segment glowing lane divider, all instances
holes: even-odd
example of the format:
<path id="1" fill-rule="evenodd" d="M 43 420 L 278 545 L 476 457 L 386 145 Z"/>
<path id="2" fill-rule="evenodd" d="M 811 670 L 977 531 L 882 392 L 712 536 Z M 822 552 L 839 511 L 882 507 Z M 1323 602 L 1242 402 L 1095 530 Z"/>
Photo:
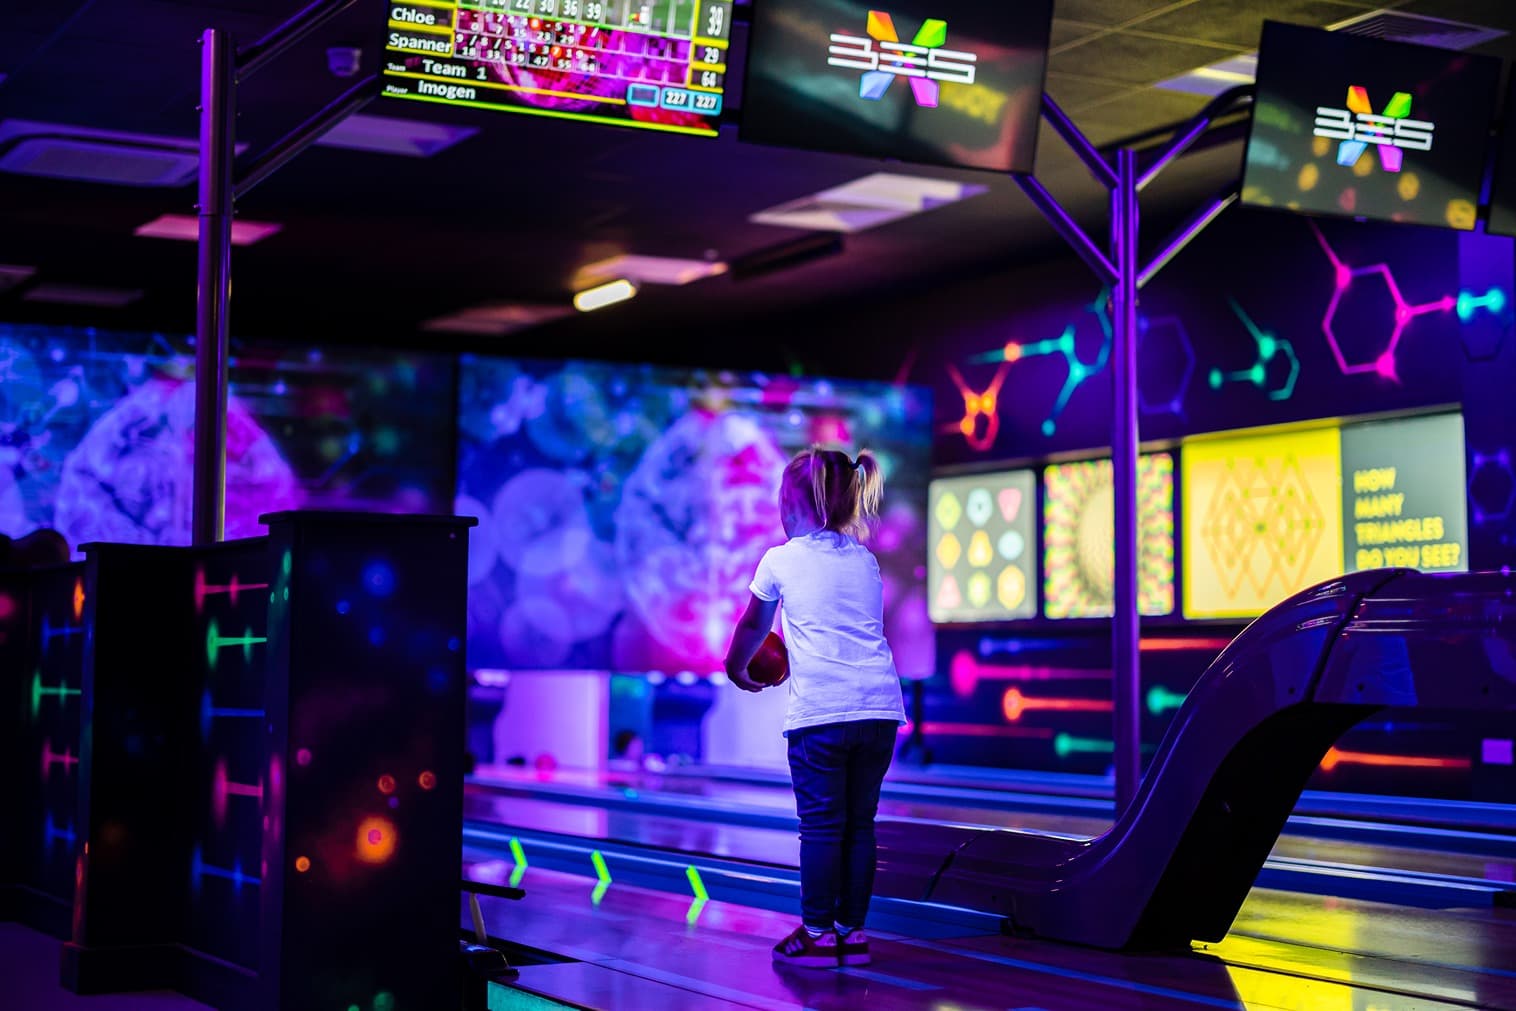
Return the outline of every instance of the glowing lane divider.
<path id="1" fill-rule="evenodd" d="M 1146 694 L 1146 706 L 1150 714 L 1158 716 L 1172 710 L 1178 710 L 1187 698 L 1187 694 L 1177 693 L 1159 685 L 1154 685 Z"/>
<path id="2" fill-rule="evenodd" d="M 207 658 L 210 666 L 213 670 L 217 665 L 219 650 L 230 647 L 242 646 L 245 662 L 251 662 L 253 646 L 267 643 L 267 636 L 255 636 L 249 626 L 242 637 L 221 637 L 216 621 L 211 621 L 207 630 Z"/>
<path id="3" fill-rule="evenodd" d="M 1321 771 L 1329 773 L 1340 765 L 1356 765 L 1378 767 L 1444 769 L 1470 769 L 1473 762 L 1467 758 L 1424 756 L 1411 756 L 1345 751 L 1330 747 L 1319 765 Z"/>
<path id="4" fill-rule="evenodd" d="M 597 875 L 597 884 L 592 894 L 592 904 L 598 906 L 612 883 L 612 879 L 603 856 L 599 850 L 592 850 L 591 859 Z"/>
<path id="5" fill-rule="evenodd" d="M 981 681 L 1042 681 L 1065 680 L 1110 680 L 1110 670 L 1078 668 L 1019 665 L 1000 665 L 984 663 L 976 658 L 968 651 L 960 651 L 954 656 L 949 669 L 949 678 L 954 692 L 961 696 L 971 695 Z"/>
<path id="6" fill-rule="evenodd" d="M 264 793 L 262 783 L 248 784 L 229 781 L 226 761 L 220 758 L 216 763 L 213 773 L 212 792 L 212 813 L 218 828 L 224 824 L 228 808 L 229 798 L 234 796 L 262 800 Z"/>
<path id="7" fill-rule="evenodd" d="M 514 866 L 509 881 L 510 887 L 518 887 L 528 867 L 523 848 L 519 838 L 512 836 L 509 841 L 509 848 L 514 861 Z"/>
<path id="8" fill-rule="evenodd" d="M 1109 699 L 1068 698 L 1052 697 L 1029 697 L 1022 694 L 1019 689 L 1013 687 L 1006 691 L 1002 700 L 1002 712 L 1006 720 L 1013 723 L 1018 722 L 1023 714 L 1032 711 L 1081 712 L 1111 712 L 1113 704 Z"/>
<path id="9" fill-rule="evenodd" d="M 693 865 L 687 865 L 686 870 L 686 876 L 691 888 L 694 898 L 686 914 L 686 922 L 690 925 L 696 924 L 703 909 L 710 898 L 697 868 Z"/>

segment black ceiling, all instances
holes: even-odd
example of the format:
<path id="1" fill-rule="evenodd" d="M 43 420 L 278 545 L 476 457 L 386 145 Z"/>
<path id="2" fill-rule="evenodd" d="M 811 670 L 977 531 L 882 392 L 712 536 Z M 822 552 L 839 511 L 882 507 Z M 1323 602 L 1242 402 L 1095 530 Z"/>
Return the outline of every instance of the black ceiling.
<path id="1" fill-rule="evenodd" d="M 499 339 L 418 335 L 419 322 L 489 301 L 567 302 L 578 268 L 615 253 L 731 259 L 801 235 L 747 222 L 753 212 L 880 170 L 879 162 L 740 145 L 731 131 L 712 141 L 503 115 L 483 115 L 425 108 L 421 115 L 477 126 L 479 135 L 428 160 L 312 148 L 243 200 L 241 216 L 281 223 L 283 232 L 235 255 L 233 331 L 247 336 L 715 363 L 772 365 L 778 349 L 815 367 L 848 370 L 834 334 L 807 330 L 806 319 L 850 302 L 929 292 L 944 280 L 1062 254 L 1062 247 L 1016 186 L 1006 177 L 910 167 L 895 170 L 988 185 L 988 192 L 956 205 L 848 237 L 844 254 L 744 283 L 723 276 L 680 288 L 649 288 L 633 303 Z M 240 42 L 255 39 L 301 5 L 291 0 L 10 0 L 0 23 L 0 117 L 193 138 L 198 74 L 197 39 L 204 27 L 227 28 Z M 1388 7 L 1516 32 L 1516 5 L 1505 0 L 1415 0 L 1381 3 L 1313 0 L 1057 0 L 1048 91 L 1099 145 L 1143 135 L 1191 116 L 1205 99 L 1152 88 L 1154 83 L 1252 49 L 1265 18 L 1326 25 Z M 134 228 L 164 213 L 193 213 L 193 192 L 64 182 L 0 173 L 0 262 L 38 268 L 32 281 L 142 289 L 146 295 L 125 310 L 62 309 L 23 301 L 24 287 L 0 294 L 0 317 L 187 331 L 194 321 L 194 245 L 133 237 Z M 372 69 L 384 4 L 363 1 L 242 87 L 239 137 L 254 156 L 345 88 L 326 70 L 327 45 L 363 44 Z M 1143 197 L 1147 234 L 1152 239 L 1237 174 L 1241 147 L 1234 140 L 1184 159 Z M 1078 216 L 1093 225 L 1103 220 L 1104 196 L 1044 128 L 1037 174 Z M 418 117 L 416 106 L 380 100 L 366 114 Z M 1504 57 L 1515 35 L 1484 47 Z"/>

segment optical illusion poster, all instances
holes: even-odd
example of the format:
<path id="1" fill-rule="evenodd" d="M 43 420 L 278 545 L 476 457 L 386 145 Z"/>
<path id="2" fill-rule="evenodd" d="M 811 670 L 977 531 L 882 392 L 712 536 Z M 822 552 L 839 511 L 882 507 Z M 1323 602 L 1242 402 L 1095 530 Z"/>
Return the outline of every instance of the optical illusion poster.
<path id="1" fill-rule="evenodd" d="M 1184 615 L 1189 618 L 1254 617 L 1299 590 L 1342 573 L 1341 442 L 1336 428 L 1294 433 L 1186 442 L 1181 455 L 1184 514 Z"/>

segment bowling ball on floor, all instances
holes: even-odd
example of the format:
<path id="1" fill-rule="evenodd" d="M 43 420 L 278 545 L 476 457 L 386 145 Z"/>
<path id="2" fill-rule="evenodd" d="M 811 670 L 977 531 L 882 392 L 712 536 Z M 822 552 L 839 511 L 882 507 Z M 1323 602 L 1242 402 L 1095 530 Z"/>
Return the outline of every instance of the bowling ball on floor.
<path id="1" fill-rule="evenodd" d="M 769 686 L 781 684 L 788 679 L 790 672 L 787 649 L 782 639 L 775 633 L 771 631 L 766 636 L 747 668 L 749 676 L 757 683 Z"/>

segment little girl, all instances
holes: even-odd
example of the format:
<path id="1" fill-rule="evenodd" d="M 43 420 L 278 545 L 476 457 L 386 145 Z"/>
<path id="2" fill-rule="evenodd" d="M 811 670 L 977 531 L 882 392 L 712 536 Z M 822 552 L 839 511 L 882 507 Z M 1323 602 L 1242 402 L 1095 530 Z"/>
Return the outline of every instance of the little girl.
<path id="1" fill-rule="evenodd" d="M 854 460 L 841 452 L 813 448 L 797 455 L 784 469 L 779 505 L 787 542 L 768 551 L 758 565 L 747 610 L 738 623 L 725 661 L 726 673 L 739 688 L 753 692 L 763 689 L 745 670 L 770 629 L 780 602 L 791 673 L 784 731 L 800 823 L 802 925 L 773 948 L 775 962 L 822 967 L 868 964 L 870 957 L 864 926 L 876 869 L 875 817 L 882 780 L 891 762 L 899 724 L 905 722 L 902 694 L 890 647 L 883 636 L 882 580 L 876 558 L 857 540 L 879 508 L 883 482 L 877 460 L 865 450 Z"/>

